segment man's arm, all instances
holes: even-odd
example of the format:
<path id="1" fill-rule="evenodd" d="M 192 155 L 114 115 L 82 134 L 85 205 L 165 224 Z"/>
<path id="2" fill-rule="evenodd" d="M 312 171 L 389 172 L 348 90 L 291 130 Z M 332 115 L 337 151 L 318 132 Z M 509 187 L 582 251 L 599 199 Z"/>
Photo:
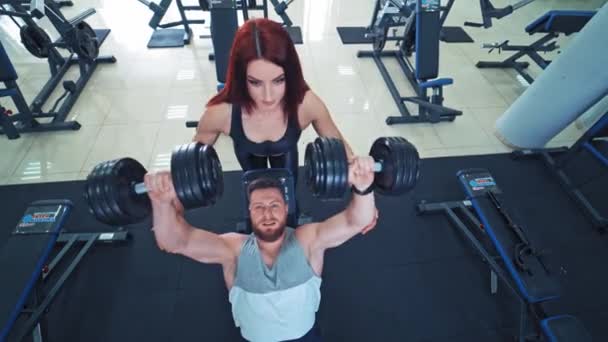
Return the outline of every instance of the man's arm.
<path id="1" fill-rule="evenodd" d="M 326 137 L 337 138 L 343 141 L 345 147 L 348 160 L 354 159 L 354 154 L 350 146 L 346 141 L 334 122 L 326 106 L 320 98 L 311 90 L 309 90 L 304 99 L 304 106 L 307 118 L 309 117 L 315 130 L 319 136 Z"/>
<path id="2" fill-rule="evenodd" d="M 233 233 L 220 235 L 191 226 L 183 217 L 183 208 L 177 199 L 168 173 L 164 172 L 155 175 L 147 174 L 144 181 L 151 199 L 153 215 L 153 231 L 159 248 L 170 253 L 181 254 L 185 256 L 204 263 L 214 263 L 223 264 L 233 259 L 235 249 L 231 248 L 239 235 Z"/>
<path id="3" fill-rule="evenodd" d="M 351 201 L 346 209 L 324 221 L 318 223 L 311 228 L 315 230 L 315 234 L 311 243 L 311 249 L 321 251 L 339 246 L 361 232 L 371 223 L 376 219 L 376 209 L 375 205 L 374 194 L 371 193 L 366 195 L 353 194 Z"/>
<path id="4" fill-rule="evenodd" d="M 375 198 L 373 192 L 364 195 L 353 193 L 350 203 L 345 210 L 322 222 L 312 225 L 309 229 L 313 231 L 310 242 L 311 250 L 316 251 L 322 251 L 329 248 L 337 247 L 351 238 L 355 235 L 364 231 L 371 224 L 375 224 L 376 215 Z M 360 191 L 365 190 L 372 184 L 374 177 L 374 173 L 373 168 L 374 162 L 371 157 L 356 157 L 349 169 L 349 183 Z"/>

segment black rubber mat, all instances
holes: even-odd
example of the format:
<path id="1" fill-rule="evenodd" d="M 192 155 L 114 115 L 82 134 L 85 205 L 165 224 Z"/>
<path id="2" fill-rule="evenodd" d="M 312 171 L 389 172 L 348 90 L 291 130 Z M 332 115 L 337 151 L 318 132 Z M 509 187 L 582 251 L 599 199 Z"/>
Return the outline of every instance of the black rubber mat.
<path id="1" fill-rule="evenodd" d="M 608 253 L 608 238 L 597 233 L 538 160 L 513 160 L 507 155 L 424 159 L 422 165 L 422 178 L 415 190 L 402 197 L 376 197 L 380 216 L 376 228 L 365 236 L 357 236 L 343 245 L 326 253 L 318 323 L 326 341 L 507 341 L 517 330 L 518 306 L 506 288 L 499 285 L 499 293 L 491 296 L 489 286 L 489 269 L 444 216 L 424 217 L 415 215 L 414 206 L 419 200 L 440 201 L 463 199 L 464 195 L 456 178 L 459 169 L 479 167 L 488 169 L 499 183 L 512 210 L 535 244 L 545 252 L 547 265 L 558 274 L 565 293 L 562 298 L 544 306 L 552 314 L 572 314 L 578 317 L 597 341 L 608 340 L 605 321 L 608 315 L 608 273 L 604 271 Z M 150 230 L 150 221 L 129 227 L 133 237 L 129 246 L 117 248 L 95 247 L 86 257 L 55 301 L 50 314 L 50 340 L 69 341 L 182 341 L 187 340 L 240 341 L 240 334 L 233 324 L 228 296 L 219 266 L 201 264 L 183 257 L 159 252 Z M 82 197 L 83 181 L 0 187 L 0 198 L 8 199 L 0 209 L 4 229 L 0 236 L 0 247 L 28 204 L 35 199 L 68 198 L 76 204 L 67 226 L 73 231 L 97 231 L 114 229 L 96 222 L 88 213 Z M 192 225 L 220 233 L 233 231 L 242 213 L 241 172 L 225 172 L 225 194 L 214 207 L 188 211 L 186 217 Z M 319 221 L 345 208 L 347 201 L 323 202 L 312 198 L 303 185 L 298 185 L 298 196 L 302 211 Z M 608 189 L 608 178 L 594 175 L 594 188 Z M 589 194 L 590 201 L 602 201 L 606 192 L 596 191 Z M 583 160 L 578 168 L 586 168 L 589 161 Z M 11 276 L 2 276 L 3 281 L 11 281 Z"/>

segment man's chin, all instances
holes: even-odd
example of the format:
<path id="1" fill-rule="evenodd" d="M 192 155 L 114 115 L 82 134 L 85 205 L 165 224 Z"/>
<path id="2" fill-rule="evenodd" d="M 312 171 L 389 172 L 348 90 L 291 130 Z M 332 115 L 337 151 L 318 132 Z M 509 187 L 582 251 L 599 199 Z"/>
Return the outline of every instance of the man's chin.
<path id="1" fill-rule="evenodd" d="M 265 242 L 273 242 L 278 240 L 282 235 L 285 229 L 284 225 L 283 227 L 272 231 L 267 231 L 263 229 L 254 228 L 253 231 L 256 236 L 256 237 Z"/>

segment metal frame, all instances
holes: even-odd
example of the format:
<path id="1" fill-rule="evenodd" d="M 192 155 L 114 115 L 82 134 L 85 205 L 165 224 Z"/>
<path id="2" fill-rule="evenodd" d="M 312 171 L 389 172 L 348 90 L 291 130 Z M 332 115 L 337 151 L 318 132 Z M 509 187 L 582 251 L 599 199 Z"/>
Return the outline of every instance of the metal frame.
<path id="1" fill-rule="evenodd" d="M 427 94 L 427 88 L 422 88 L 414 76 L 415 70 L 408 58 L 401 50 L 376 52 L 372 51 L 359 51 L 356 57 L 372 57 L 384 80 L 394 101 L 398 108 L 401 116 L 390 116 L 386 118 L 386 125 L 409 123 L 417 123 L 428 122 L 433 123 L 445 121 L 453 121 L 455 117 L 461 115 L 462 111 L 449 108 L 442 105 L 431 103 Z M 412 97 L 405 97 L 400 94 L 381 57 L 391 57 L 396 59 L 412 87 L 416 92 L 416 96 Z M 405 105 L 406 101 L 418 104 L 419 111 L 417 115 L 412 115 Z M 441 87 L 433 89 L 433 97 L 441 102 L 443 98 L 443 92 Z"/>
<path id="2" fill-rule="evenodd" d="M 372 15 L 371 23 L 368 32 L 382 43 L 374 46 L 374 51 L 358 51 L 357 58 L 372 58 L 381 74 L 392 97 L 400 112 L 400 116 L 388 116 L 385 121 L 387 125 L 426 122 L 435 123 L 445 121 L 453 121 L 455 117 L 461 115 L 461 111 L 443 106 L 443 85 L 431 86 L 433 94 L 429 97 L 427 93 L 428 87 L 422 85 L 415 75 L 415 68 L 408 58 L 416 42 L 412 42 L 411 33 L 417 10 L 408 11 L 406 2 L 398 0 L 387 0 L 383 5 L 377 0 Z M 399 92 L 382 59 L 388 57 L 396 59 L 401 69 L 416 93 L 416 96 L 404 97 Z M 439 25 L 442 26 L 455 0 L 449 0 L 448 5 L 439 7 Z M 388 28 L 403 25 L 405 29 L 402 37 L 388 37 Z M 382 51 L 385 41 L 397 41 L 399 46 L 398 50 Z M 412 114 L 405 105 L 405 101 L 414 103 L 418 105 L 418 114 Z"/>
<path id="3" fill-rule="evenodd" d="M 475 215 L 471 212 L 472 204 L 468 199 L 461 201 L 442 202 L 432 203 L 421 202 L 416 208 L 418 215 L 444 213 L 455 227 L 462 233 L 484 262 L 489 265 L 491 273 L 491 293 L 495 294 L 497 290 L 496 276 L 503 281 L 515 296 L 520 307 L 519 331 L 518 338 L 520 342 L 528 341 L 531 338 L 537 338 L 542 335 L 540 324 L 541 321 L 548 316 L 544 311 L 540 303 L 529 303 L 518 290 L 507 271 L 501 266 L 497 260 L 501 260 L 500 255 L 495 256 L 491 254 L 480 240 L 475 236 L 475 231 L 484 234 L 483 227 Z M 530 316 L 535 323 L 535 333 L 533 335 L 526 333 L 527 327 L 527 321 Z M 474 230 L 459 218 L 457 212 L 465 217 L 468 224 L 476 227 Z"/>
<path id="4" fill-rule="evenodd" d="M 32 308 L 22 310 L 21 314 L 29 316 L 27 320 L 17 332 L 15 341 L 21 341 L 30 336 L 37 342 L 47 341 L 48 337 L 48 325 L 46 314 L 54 299 L 59 293 L 67 280 L 74 271 L 84 257 L 90 250 L 94 244 L 110 244 L 127 242 L 129 235 L 125 230 L 112 233 L 61 233 L 56 241 L 56 245 L 63 245 L 63 247 L 43 271 L 33 291 L 30 295 Z M 48 278 L 56 268 L 64 259 L 65 255 L 76 245 L 82 245 L 77 254 L 45 295 L 45 286 Z"/>
<path id="5" fill-rule="evenodd" d="M 57 47 L 68 49 L 71 47 L 61 38 L 49 47 L 49 55 L 47 59 L 51 75 L 49 79 L 29 106 L 25 100 L 15 80 L 4 81 L 5 89 L 0 89 L 0 97 L 10 96 L 19 112 L 5 117 L 1 121 L 0 134 L 8 134 L 10 139 L 18 138 L 20 133 L 68 130 L 77 130 L 82 126 L 76 121 L 66 121 L 67 117 L 82 91 L 93 74 L 98 64 L 103 63 L 115 63 L 117 59 L 113 56 L 99 56 L 93 61 L 88 61 L 80 58 L 71 53 L 67 58 L 62 56 L 57 49 Z M 75 25 L 94 13 L 93 8 L 70 20 L 66 19 L 59 10 L 60 5 L 54 1 L 45 0 L 46 16 L 63 38 L 69 36 Z M 66 90 L 62 97 L 56 102 L 50 112 L 45 112 L 41 110 L 72 65 L 78 65 L 80 73 L 78 80 L 74 81 L 64 81 L 63 86 Z M 27 26 L 38 26 L 19 0 L 1 0 L 0 5 L 8 4 L 15 10 L 11 12 L 11 18 L 17 23 L 13 16 L 19 17 Z M 95 30 L 101 46 L 111 30 Z M 38 119 L 51 119 L 51 121 L 43 123 Z M 73 91 L 69 90 L 69 82 L 73 83 Z M 56 110 L 60 100 L 64 100 L 58 110 Z"/>
<path id="6" fill-rule="evenodd" d="M 151 46 L 150 43 L 156 35 L 160 34 L 163 30 L 182 25 L 184 34 L 183 37 L 183 44 L 186 45 L 190 44 L 192 36 L 192 30 L 189 25 L 204 24 L 207 22 L 203 19 L 188 19 L 186 15 L 186 11 L 203 11 L 202 7 L 199 5 L 187 6 L 183 5 L 182 0 L 176 0 L 176 4 L 181 20 L 165 23 L 161 23 L 162 19 L 166 13 L 166 11 L 171 4 L 171 0 L 166 3 L 166 7 L 162 8 L 159 4 L 152 3 L 146 0 L 137 0 L 139 1 L 147 6 L 155 13 L 149 24 L 150 27 L 155 30 L 152 35 L 148 44 L 148 48 L 161 48 L 157 46 Z"/>
<path id="7" fill-rule="evenodd" d="M 582 211 L 596 229 L 604 233 L 608 228 L 608 217 L 601 214 L 590 202 L 580 189 L 574 183 L 567 174 L 564 169 L 581 150 L 585 149 L 591 154 L 598 163 L 608 168 L 608 157 L 601 154 L 592 144 L 595 139 L 602 137 L 608 137 L 608 112 L 599 120 L 569 148 L 565 147 L 548 149 L 526 149 L 511 152 L 514 158 L 535 157 L 540 157 L 547 168 L 555 177 L 563 189 Z"/>
<path id="8" fill-rule="evenodd" d="M 495 8 L 490 0 L 480 0 L 480 8 L 482 16 L 482 23 L 466 22 L 464 24 L 465 26 L 491 28 L 492 26 L 492 18 L 500 19 L 511 14 L 516 10 L 525 6 L 531 3 L 536 0 L 521 0 L 512 5 L 510 5 L 500 8 Z"/>
<path id="9" fill-rule="evenodd" d="M 245 21 L 249 19 L 249 10 L 259 10 L 263 11 L 263 17 L 267 19 L 268 17 L 268 0 L 263 0 L 261 5 L 258 4 L 256 0 L 237 0 L 237 9 L 241 7 L 243 17 Z"/>
<path id="10" fill-rule="evenodd" d="M 518 51 L 517 53 L 501 62 L 489 61 L 480 61 L 476 63 L 476 68 L 513 68 L 531 85 L 535 80 L 524 69 L 529 66 L 529 62 L 517 62 L 518 59 L 524 56 L 529 56 L 538 66 L 544 70 L 550 63 L 551 61 L 545 59 L 537 52 L 548 52 L 553 51 L 558 48 L 554 40 L 558 38 L 559 34 L 551 32 L 529 45 L 509 45 L 508 40 L 501 44 L 483 44 L 484 48 L 498 49 L 500 51 Z"/>

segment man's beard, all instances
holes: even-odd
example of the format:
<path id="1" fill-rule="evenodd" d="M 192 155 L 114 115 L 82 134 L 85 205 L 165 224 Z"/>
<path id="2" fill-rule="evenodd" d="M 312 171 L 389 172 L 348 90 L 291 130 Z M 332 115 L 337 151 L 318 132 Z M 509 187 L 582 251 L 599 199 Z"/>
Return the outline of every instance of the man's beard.
<path id="1" fill-rule="evenodd" d="M 252 224 L 252 229 L 256 237 L 261 240 L 265 242 L 273 242 L 278 240 L 282 235 L 285 230 L 286 224 L 286 220 L 282 220 L 284 221 L 278 223 L 279 228 L 269 232 L 263 227 L 263 224 Z"/>

